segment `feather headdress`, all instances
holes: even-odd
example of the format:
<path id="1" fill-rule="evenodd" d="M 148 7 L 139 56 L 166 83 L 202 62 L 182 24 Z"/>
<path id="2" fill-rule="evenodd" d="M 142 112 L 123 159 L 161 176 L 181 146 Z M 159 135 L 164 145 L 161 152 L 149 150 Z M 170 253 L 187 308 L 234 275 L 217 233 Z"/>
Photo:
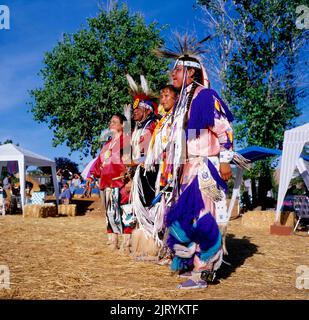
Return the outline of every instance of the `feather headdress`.
<path id="1" fill-rule="evenodd" d="M 141 107 L 152 110 L 155 113 L 157 113 L 157 105 L 156 101 L 157 97 L 150 89 L 147 81 L 143 75 L 140 76 L 140 85 L 137 84 L 134 80 L 131 75 L 127 74 L 126 73 L 126 77 L 129 84 L 129 89 L 130 93 L 134 100 L 133 106 L 133 110 L 138 107 Z"/>
<path id="2" fill-rule="evenodd" d="M 208 36 L 201 41 L 197 41 L 194 37 L 187 34 L 187 33 L 182 36 L 178 33 L 175 33 L 176 42 L 174 45 L 175 49 L 174 51 L 170 49 L 166 48 L 154 49 L 157 56 L 166 58 L 175 59 L 176 61 L 173 69 L 179 65 L 186 67 L 191 67 L 203 70 L 202 71 L 203 77 L 203 84 L 207 87 L 209 87 L 209 83 L 208 76 L 205 69 L 203 65 L 203 60 L 202 55 L 209 50 L 204 49 L 202 45 L 203 43 L 211 38 L 211 36 Z"/>

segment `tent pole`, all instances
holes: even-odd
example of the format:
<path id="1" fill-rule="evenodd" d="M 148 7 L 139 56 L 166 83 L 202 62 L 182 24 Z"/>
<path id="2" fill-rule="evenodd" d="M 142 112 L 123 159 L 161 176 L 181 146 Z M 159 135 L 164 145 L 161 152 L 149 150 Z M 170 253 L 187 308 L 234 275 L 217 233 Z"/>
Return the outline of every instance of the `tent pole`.
<path id="1" fill-rule="evenodd" d="M 24 218 L 24 213 L 25 195 L 25 165 L 24 156 L 23 156 L 18 160 L 19 173 L 20 187 L 21 203 L 23 215 Z"/>
<path id="2" fill-rule="evenodd" d="M 54 189 L 56 200 L 57 206 L 59 203 L 59 188 L 57 180 L 56 167 L 56 165 L 54 164 L 52 165 L 51 166 L 52 172 L 52 176 Z"/>
<path id="3" fill-rule="evenodd" d="M 229 205 L 228 212 L 228 218 L 227 222 L 230 219 L 232 211 L 234 207 L 237 196 L 239 199 L 240 190 L 240 186 L 242 181 L 243 173 L 244 170 L 242 168 L 238 167 L 237 168 L 236 176 L 235 180 L 232 197 Z"/>

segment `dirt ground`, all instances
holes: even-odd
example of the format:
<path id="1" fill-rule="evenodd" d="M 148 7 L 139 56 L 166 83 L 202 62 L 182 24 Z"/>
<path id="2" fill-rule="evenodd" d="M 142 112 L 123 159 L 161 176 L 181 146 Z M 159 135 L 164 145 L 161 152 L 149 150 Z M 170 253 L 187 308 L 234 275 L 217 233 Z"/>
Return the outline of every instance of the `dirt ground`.
<path id="1" fill-rule="evenodd" d="M 182 280 L 170 271 L 169 266 L 162 266 L 149 262 L 136 261 L 121 251 L 114 252 L 109 250 L 105 230 L 105 221 L 101 212 L 94 210 L 88 215 L 73 217 L 43 218 L 39 219 L 24 218 L 20 215 L 7 215 L 0 218 L 0 265 L 8 265 L 10 273 L 10 289 L 0 288 L 0 299 L 97 299 L 106 300 L 113 299 L 174 300 L 235 299 L 239 300 L 254 299 L 309 299 L 309 289 L 296 289 L 297 268 L 300 264 L 309 267 L 309 235 L 303 231 L 291 236 L 275 236 L 266 231 L 244 228 L 241 224 L 241 219 L 232 220 L 229 226 L 227 244 L 229 255 L 224 259 L 232 265 L 223 265 L 218 275 L 220 282 L 205 289 L 191 290 L 180 290 L 175 288 Z"/>

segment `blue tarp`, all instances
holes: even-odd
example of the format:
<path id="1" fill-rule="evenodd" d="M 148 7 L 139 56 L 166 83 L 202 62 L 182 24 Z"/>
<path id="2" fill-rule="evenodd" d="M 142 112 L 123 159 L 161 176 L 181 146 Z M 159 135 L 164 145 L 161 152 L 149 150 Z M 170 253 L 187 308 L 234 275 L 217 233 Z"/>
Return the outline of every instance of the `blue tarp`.
<path id="1" fill-rule="evenodd" d="M 252 162 L 259 160 L 262 160 L 268 158 L 268 157 L 281 156 L 282 152 L 282 151 L 277 149 L 273 149 L 257 146 L 252 146 L 236 151 L 239 153 L 243 156 L 248 159 Z"/>
<path id="2" fill-rule="evenodd" d="M 252 146 L 236 151 L 239 153 L 243 156 L 248 159 L 252 162 L 259 160 L 262 160 L 268 158 L 268 157 L 281 156 L 282 152 L 281 150 L 277 149 L 273 149 L 257 146 Z M 304 160 L 309 161 L 309 156 L 301 155 L 301 156 Z"/>

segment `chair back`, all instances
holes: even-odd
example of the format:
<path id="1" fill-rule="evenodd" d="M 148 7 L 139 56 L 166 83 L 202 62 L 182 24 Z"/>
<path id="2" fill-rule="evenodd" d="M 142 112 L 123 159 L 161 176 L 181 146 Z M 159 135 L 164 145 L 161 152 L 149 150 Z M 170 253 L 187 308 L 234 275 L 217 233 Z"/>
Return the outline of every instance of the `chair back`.
<path id="1" fill-rule="evenodd" d="M 34 192 L 32 193 L 31 202 L 33 204 L 44 204 L 45 200 L 46 192 L 39 191 L 41 192 Z"/>
<path id="2" fill-rule="evenodd" d="M 294 197 L 294 206 L 295 214 L 300 218 L 309 218 L 309 197 L 304 195 L 299 195 Z"/>

